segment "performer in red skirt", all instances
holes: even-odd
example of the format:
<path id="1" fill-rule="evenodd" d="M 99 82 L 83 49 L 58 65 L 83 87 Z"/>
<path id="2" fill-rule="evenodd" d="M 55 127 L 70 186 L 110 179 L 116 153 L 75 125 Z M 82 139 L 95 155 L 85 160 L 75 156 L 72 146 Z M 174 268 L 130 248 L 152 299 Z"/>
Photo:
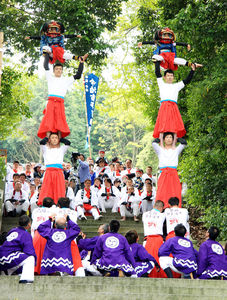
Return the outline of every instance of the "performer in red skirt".
<path id="1" fill-rule="evenodd" d="M 156 200 L 160 200 L 164 202 L 164 208 L 169 207 L 168 200 L 172 197 L 176 197 L 180 200 L 179 207 L 181 207 L 181 184 L 178 175 L 177 170 L 178 162 L 178 158 L 180 154 L 185 147 L 187 143 L 183 138 L 178 138 L 177 141 L 181 144 L 176 147 L 176 133 L 175 135 L 171 132 L 167 132 L 160 135 L 160 139 L 156 139 L 151 143 L 154 149 L 158 156 L 159 162 L 159 167 L 161 171 L 161 174 L 158 180 L 158 187 L 156 195 Z"/>
<path id="2" fill-rule="evenodd" d="M 155 71 L 159 88 L 161 103 L 153 134 L 153 138 L 159 138 L 159 133 L 170 132 L 177 133 L 177 137 L 183 137 L 186 133 L 185 127 L 182 119 L 177 105 L 178 95 L 179 91 L 187 84 L 191 81 L 196 68 L 202 66 L 198 64 L 191 64 L 191 70 L 188 76 L 185 80 L 175 83 L 173 83 L 174 79 L 174 72 L 171 70 L 166 70 L 164 74 L 164 82 L 162 76 L 160 72 L 160 62 L 155 62 Z"/>
<path id="3" fill-rule="evenodd" d="M 76 79 L 80 79 L 83 71 L 83 60 L 79 57 L 80 63 L 77 72 L 74 76 L 70 77 L 62 77 L 63 67 L 61 64 L 55 64 L 53 70 L 54 76 L 52 76 L 51 72 L 48 67 L 46 70 L 46 77 L 48 85 L 48 100 L 47 105 L 43 112 L 44 115 L 39 128 L 37 135 L 42 139 L 49 135 L 51 131 L 52 132 L 61 132 L 61 137 L 65 137 L 69 135 L 70 131 L 66 120 L 64 102 L 64 98 L 67 91 Z"/>
<path id="4" fill-rule="evenodd" d="M 47 137 L 40 141 L 41 148 L 43 153 L 44 161 L 46 169 L 41 190 L 38 202 L 38 205 L 41 205 L 45 197 L 51 197 L 54 201 L 56 205 L 59 198 L 65 196 L 65 183 L 62 164 L 63 164 L 64 155 L 69 147 L 70 143 L 67 139 L 61 138 L 60 140 L 56 133 L 51 133 L 49 140 Z M 60 146 L 60 142 L 64 144 Z"/>
<path id="5" fill-rule="evenodd" d="M 165 220 L 165 214 L 163 213 L 164 203 L 159 200 L 155 202 L 154 208 L 150 211 L 143 213 L 142 220 L 144 228 L 145 244 L 145 248 L 148 252 L 150 254 L 159 262 L 159 260 L 158 253 L 159 249 L 163 243 L 163 224 Z M 157 269 L 153 269 L 149 275 L 148 274 L 149 277 L 158 278 L 162 278 L 166 277 L 166 275 L 162 269 L 158 272 L 157 273 Z"/>

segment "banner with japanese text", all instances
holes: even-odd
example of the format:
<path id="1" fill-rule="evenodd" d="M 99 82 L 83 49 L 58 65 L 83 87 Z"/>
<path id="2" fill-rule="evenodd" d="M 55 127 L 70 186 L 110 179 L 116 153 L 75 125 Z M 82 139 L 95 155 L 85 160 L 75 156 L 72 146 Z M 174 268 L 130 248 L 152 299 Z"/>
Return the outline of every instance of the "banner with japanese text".
<path id="1" fill-rule="evenodd" d="M 89 143 L 91 128 L 93 120 L 93 116 L 95 107 L 96 98 L 98 87 L 99 78 L 95 75 L 91 73 L 85 76 L 85 88 L 86 104 L 87 124 L 87 137 L 86 144 L 85 148 L 86 148 L 90 147 L 90 143 Z"/>

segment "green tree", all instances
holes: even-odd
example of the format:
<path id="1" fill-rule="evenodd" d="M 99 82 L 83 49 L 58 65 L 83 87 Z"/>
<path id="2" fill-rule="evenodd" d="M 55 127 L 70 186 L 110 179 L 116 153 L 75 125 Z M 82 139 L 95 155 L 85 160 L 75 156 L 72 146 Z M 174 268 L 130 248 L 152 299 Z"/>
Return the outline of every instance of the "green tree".
<path id="1" fill-rule="evenodd" d="M 16 49 L 25 54 L 22 61 L 26 61 L 31 58 L 33 63 L 31 69 L 35 68 L 34 62 L 38 60 L 39 56 L 39 51 L 35 48 L 39 46 L 39 41 L 24 40 L 25 36 L 30 36 L 39 35 L 39 31 L 41 27 L 46 21 L 55 20 L 62 22 L 66 29 L 66 34 L 72 34 L 77 33 L 83 36 L 81 40 L 73 39 L 67 43 L 66 48 L 73 53 L 81 55 L 89 52 L 89 62 L 94 65 L 99 66 L 102 60 L 106 57 L 108 52 L 113 47 L 104 39 L 103 34 L 106 30 L 113 31 L 116 26 L 116 19 L 121 11 L 121 4 L 127 0 L 95 0 L 91 1 L 87 0 L 58 0 L 54 1 L 50 0 L 39 0 L 27 1 L 21 0 L 17 1 L 5 0 L 0 2 L 0 28 L 5 34 L 5 40 L 7 43 L 7 53 L 12 53 Z"/>

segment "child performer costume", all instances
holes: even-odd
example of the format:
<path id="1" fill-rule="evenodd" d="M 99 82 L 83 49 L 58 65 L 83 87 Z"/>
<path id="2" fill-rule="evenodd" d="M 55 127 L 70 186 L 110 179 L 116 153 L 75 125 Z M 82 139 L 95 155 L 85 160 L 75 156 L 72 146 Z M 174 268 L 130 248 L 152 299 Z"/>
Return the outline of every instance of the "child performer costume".
<path id="1" fill-rule="evenodd" d="M 55 133 L 51 133 L 49 140 L 49 145 L 47 146 L 48 139 L 47 137 L 40 141 L 41 149 L 43 153 L 44 161 L 46 168 L 46 170 L 38 202 L 38 205 L 42 205 L 43 199 L 46 197 L 51 197 L 54 201 L 56 205 L 59 198 L 65 196 L 65 183 L 62 164 L 63 164 L 64 155 L 67 151 L 70 144 L 68 140 L 63 138 L 59 139 L 58 135 Z M 59 146 L 61 141 L 64 145 Z"/>
<path id="2" fill-rule="evenodd" d="M 155 139 L 152 143 L 153 148 L 158 156 L 159 162 L 159 167 L 161 171 L 161 174 L 158 180 L 158 187 L 156 197 L 156 201 L 160 200 L 164 202 L 164 208 L 169 206 L 168 202 L 169 198 L 173 197 L 177 197 L 179 200 L 179 207 L 181 207 L 181 184 L 177 173 L 178 159 L 180 154 L 183 150 L 187 144 L 185 140 L 179 137 L 177 141 L 181 143 L 175 148 L 173 140 L 173 133 L 165 133 L 162 141 L 161 137 L 161 146 L 157 145 L 160 141 L 159 139 Z M 163 139 L 166 143 L 168 136 L 172 136 L 172 144 L 163 146 Z"/>
<path id="3" fill-rule="evenodd" d="M 48 132 L 56 132 L 61 131 L 61 137 L 65 137 L 70 134 L 70 130 L 67 123 L 65 114 L 64 99 L 66 92 L 76 79 L 80 79 L 83 71 L 83 61 L 81 61 L 78 68 L 77 72 L 74 76 L 70 77 L 65 77 L 61 76 L 62 72 L 62 65 L 54 65 L 54 76 L 51 75 L 51 71 L 48 69 L 46 69 L 46 77 L 48 84 L 48 100 L 47 105 L 43 112 L 44 115 L 42 120 L 37 134 L 41 139 L 45 138 Z"/>
<path id="4" fill-rule="evenodd" d="M 40 55 L 44 54 L 45 56 L 45 66 L 48 62 L 48 61 L 52 64 L 54 64 L 57 60 L 61 63 L 65 63 L 65 60 L 70 60 L 74 59 L 78 61 L 79 57 L 65 51 L 64 38 L 75 38 L 73 37 L 82 38 L 80 37 L 82 36 L 73 34 L 71 35 L 63 35 L 65 29 L 62 23 L 53 20 L 47 23 L 46 23 L 42 26 L 40 31 L 41 35 L 42 36 L 30 36 L 25 38 L 25 39 L 29 39 L 40 40 Z"/>
<path id="5" fill-rule="evenodd" d="M 160 95 L 161 101 L 160 100 L 161 105 L 159 109 L 158 115 L 155 126 L 153 134 L 153 138 L 159 138 L 159 134 L 163 132 L 173 132 L 177 134 L 177 137 L 183 137 L 186 133 L 185 127 L 177 105 L 178 95 L 179 91 L 187 84 L 191 82 L 195 69 L 195 65 L 193 65 L 191 70 L 187 78 L 182 81 L 175 83 L 169 82 L 168 75 L 174 73 L 170 70 L 166 70 L 164 78 L 168 80 L 168 83 L 164 82 L 160 70 L 160 62 L 155 62 L 155 71 L 159 88 Z M 175 75 L 172 75 L 172 82 Z"/>
<path id="6" fill-rule="evenodd" d="M 156 45 L 157 47 L 155 51 L 153 51 L 153 55 L 152 59 L 161 62 L 161 67 L 164 69 L 178 70 L 178 65 L 186 65 L 190 66 L 192 64 L 191 63 L 182 58 L 177 58 L 176 48 L 177 44 L 179 46 L 186 46 L 189 52 L 191 48 L 189 44 L 180 42 L 176 42 L 176 38 L 174 33 L 170 28 L 166 27 L 161 30 L 156 31 L 154 39 L 154 41 L 141 42 L 137 45 L 140 47 L 144 44 Z"/>

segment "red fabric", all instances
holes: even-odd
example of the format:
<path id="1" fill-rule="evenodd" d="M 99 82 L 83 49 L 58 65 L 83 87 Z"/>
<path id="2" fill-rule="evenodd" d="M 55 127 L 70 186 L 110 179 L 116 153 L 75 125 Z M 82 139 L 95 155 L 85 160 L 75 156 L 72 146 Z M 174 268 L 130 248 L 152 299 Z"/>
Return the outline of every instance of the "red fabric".
<path id="1" fill-rule="evenodd" d="M 77 244 L 74 242 L 76 241 L 72 241 L 71 244 L 71 248 L 72 258 L 74 267 L 74 271 L 75 273 L 77 269 L 83 266 L 82 265 L 82 264 L 80 255 Z"/>
<path id="2" fill-rule="evenodd" d="M 160 133 L 165 132 L 172 132 L 177 133 L 177 137 L 183 137 L 186 133 L 186 132 L 182 118 L 179 111 L 177 103 L 170 101 L 163 101 L 160 106 L 153 134 L 154 139 L 155 138 L 159 138 Z"/>
<path id="3" fill-rule="evenodd" d="M 46 134 L 48 131 L 52 132 L 56 132 L 60 131 L 62 137 L 66 137 L 70 134 L 70 130 L 67 123 L 65 114 L 64 99 L 56 97 L 49 97 L 48 100 L 47 105 L 43 112 L 44 115 L 39 128 L 38 133 L 37 132 L 38 137 L 42 139 L 46 137 Z"/>
<path id="4" fill-rule="evenodd" d="M 110 188 L 106 188 L 106 193 L 110 193 Z M 108 195 L 106 199 L 109 200 L 109 196 Z"/>
<path id="5" fill-rule="evenodd" d="M 41 236 L 36 229 L 33 240 L 33 244 L 37 258 L 36 265 L 34 271 L 35 273 L 39 275 L 40 274 L 41 266 L 41 262 L 45 248 L 46 244 L 46 239 Z"/>
<path id="6" fill-rule="evenodd" d="M 164 208 L 169 207 L 168 200 L 172 197 L 177 197 L 179 200 L 179 207 L 181 207 L 181 184 L 179 179 L 178 174 L 176 169 L 168 168 L 164 168 L 158 180 L 158 187 L 156 197 L 156 201 L 160 200 L 164 202 Z"/>
<path id="7" fill-rule="evenodd" d="M 154 235 L 152 236 L 147 236 L 147 241 L 145 247 L 145 248 L 148 252 L 150 254 L 155 258 L 158 263 L 159 263 L 159 259 L 158 254 L 159 249 L 163 243 L 163 239 L 162 236 L 158 235 Z M 155 267 L 148 276 L 154 278 L 167 278 L 166 274 L 165 273 L 162 268 L 158 273 Z"/>
<path id="8" fill-rule="evenodd" d="M 39 196 L 38 205 L 42 205 L 43 199 L 46 197 L 50 197 L 55 200 L 54 201 L 56 205 L 60 197 L 65 197 L 65 181 L 63 173 L 63 169 L 57 168 L 48 167 L 46 170 L 40 194 Z"/>
<path id="9" fill-rule="evenodd" d="M 120 176 L 120 171 L 118 170 L 116 170 L 116 176 Z"/>
<path id="10" fill-rule="evenodd" d="M 88 204 L 84 203 L 86 204 L 83 204 L 83 209 L 84 207 L 85 211 L 88 211 L 92 209 L 94 207 L 92 205 Z"/>
<path id="11" fill-rule="evenodd" d="M 19 172 L 15 169 L 13 169 L 14 173 L 18 173 Z"/>
<path id="12" fill-rule="evenodd" d="M 53 45 L 51 46 L 52 50 L 53 56 L 52 60 L 49 60 L 50 64 L 54 64 L 57 60 L 61 63 L 63 64 L 65 63 L 65 59 L 63 57 L 64 53 L 64 49 L 61 47 L 57 45 Z"/>
<path id="13" fill-rule="evenodd" d="M 175 237 L 175 233 L 176 232 L 173 231 L 169 232 L 166 238 L 166 241 L 171 238 Z"/>
<path id="14" fill-rule="evenodd" d="M 86 193 L 86 197 L 89 199 L 90 199 L 90 189 L 88 190 L 84 189 Z"/>
<path id="15" fill-rule="evenodd" d="M 174 64 L 175 53 L 171 52 L 163 52 L 160 54 L 164 59 L 165 60 L 161 62 L 160 66 L 165 69 L 177 70 L 178 68 L 178 66 Z"/>
<path id="16" fill-rule="evenodd" d="M 129 169 L 127 169 L 128 174 L 131 174 L 131 168 Z"/>

